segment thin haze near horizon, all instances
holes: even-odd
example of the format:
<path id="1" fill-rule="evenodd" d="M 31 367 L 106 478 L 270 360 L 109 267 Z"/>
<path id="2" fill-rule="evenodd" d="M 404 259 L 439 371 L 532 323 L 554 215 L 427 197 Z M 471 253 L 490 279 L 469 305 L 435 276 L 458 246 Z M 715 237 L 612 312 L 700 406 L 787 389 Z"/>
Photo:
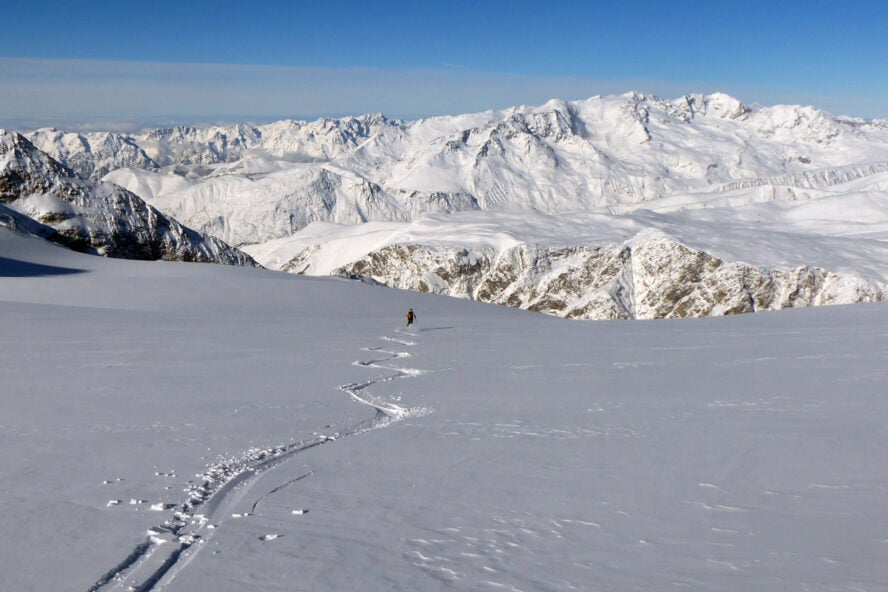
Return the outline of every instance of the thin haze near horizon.
<path id="1" fill-rule="evenodd" d="M 538 104 L 554 97 L 570 100 L 637 90 L 669 98 L 697 92 L 727 92 L 750 104 L 810 104 L 836 114 L 872 118 L 888 118 L 888 38 L 883 33 L 888 4 L 879 1 L 735 2 L 487 2 L 413 3 L 399 2 L 270 2 L 248 8 L 230 1 L 156 2 L 149 7 L 133 2 L 38 3 L 15 0 L 4 7 L 5 22 L 14 23 L 0 38 L 0 124 L 30 126 L 99 122 L 107 126 L 157 122 L 181 123 L 217 120 L 263 120 L 381 112 L 396 117 L 454 114 L 522 104 Z"/>

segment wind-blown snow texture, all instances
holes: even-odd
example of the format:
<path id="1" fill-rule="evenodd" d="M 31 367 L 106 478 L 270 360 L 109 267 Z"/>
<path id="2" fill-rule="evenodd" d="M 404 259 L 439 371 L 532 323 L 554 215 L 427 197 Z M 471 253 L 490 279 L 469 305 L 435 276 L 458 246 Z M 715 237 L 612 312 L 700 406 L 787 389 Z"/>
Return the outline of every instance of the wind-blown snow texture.
<path id="1" fill-rule="evenodd" d="M 305 273 L 359 273 L 386 284 L 486 300 L 575 318 L 636 318 L 713 315 L 798 306 L 884 299 L 886 291 L 882 242 L 888 211 L 888 122 L 838 118 L 811 107 L 787 106 L 752 108 L 725 94 L 691 95 L 671 101 L 637 93 L 571 102 L 554 100 L 539 106 L 403 122 L 376 115 L 312 122 L 283 121 L 267 125 L 157 130 L 140 135 L 70 134 L 44 129 L 28 134 L 37 146 L 82 172 L 118 183 L 183 223 L 250 251 L 263 265 Z M 382 241 L 348 249 L 352 259 L 324 259 L 333 244 L 354 233 L 316 223 L 359 224 L 368 222 L 435 223 L 454 239 L 446 242 L 402 228 L 400 242 Z M 480 218 L 443 215 L 474 212 L 518 214 L 527 219 L 519 225 L 488 215 L 482 225 L 508 240 L 487 250 L 469 249 Z M 571 224 L 578 212 L 615 217 L 593 224 L 613 241 Z M 724 255 L 721 231 L 746 239 L 746 248 Z M 550 227 L 559 224 L 566 229 L 553 238 Z M 632 212 L 655 210 L 661 217 Z"/>
<path id="2" fill-rule="evenodd" d="M 709 319 L 634 323 L 574 323 L 517 310 L 327 278 L 308 278 L 245 268 L 115 260 L 85 256 L 0 227 L 0 409 L 1 476 L 0 590 L 151 591 L 487 590 L 720 591 L 847 590 L 884 591 L 888 575 L 885 497 L 888 490 L 888 400 L 885 396 L 888 310 L 883 303 Z M 416 327 L 402 327 L 408 305 L 419 314 Z"/>

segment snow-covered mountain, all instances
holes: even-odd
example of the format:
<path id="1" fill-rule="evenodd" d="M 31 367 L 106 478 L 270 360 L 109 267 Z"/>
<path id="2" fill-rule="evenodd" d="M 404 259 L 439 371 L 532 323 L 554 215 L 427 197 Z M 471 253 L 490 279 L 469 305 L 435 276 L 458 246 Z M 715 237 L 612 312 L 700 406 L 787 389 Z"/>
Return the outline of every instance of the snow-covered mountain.
<path id="1" fill-rule="evenodd" d="M 829 222 L 837 216 L 846 221 L 866 201 L 866 225 L 888 221 L 888 122 L 836 117 L 812 107 L 786 106 L 752 108 L 725 94 L 689 95 L 671 101 L 635 92 L 613 96 L 403 122 L 376 115 L 311 122 L 285 121 L 267 125 L 159 130 L 133 136 L 73 135 L 44 129 L 29 134 L 44 150 L 93 174 L 126 188 L 185 224 L 250 251 L 263 265 L 303 273 L 362 274 L 391 285 L 489 300 L 579 318 L 694 316 L 825 303 L 881 299 L 886 293 L 881 243 L 872 227 L 835 230 Z M 604 215 L 632 230 L 608 241 L 570 225 L 550 240 L 540 242 L 541 227 L 499 228 L 504 213 L 539 221 L 549 216 L 569 222 L 578 212 Z M 443 246 L 435 231 L 369 244 L 340 248 L 346 235 L 338 225 L 384 223 L 415 224 L 427 219 L 453 238 Z M 485 232 L 509 234 L 513 249 L 474 250 L 461 243 L 483 226 Z M 719 252 L 722 227 L 746 234 L 746 247 Z M 715 276 L 696 272 L 699 260 L 719 261 Z M 624 217 L 649 209 L 668 216 L 668 225 L 647 216 Z M 484 212 L 488 223 L 472 217 L 467 227 L 458 228 L 472 211 Z M 513 263 L 516 257 L 530 265 L 532 273 Z M 768 257 L 774 249 L 792 257 Z M 337 255 L 325 263 L 318 259 L 335 251 Z M 824 236 L 827 249 L 810 236 Z M 620 269 L 604 262 L 615 257 Z"/>
<path id="2" fill-rule="evenodd" d="M 127 167 L 150 170 L 177 165 L 210 165 L 235 162 L 249 153 L 261 153 L 289 159 L 312 161 L 325 161 L 351 153 L 365 140 L 389 126 L 399 125 L 378 114 L 339 119 L 324 119 L 313 122 L 286 120 L 260 126 L 240 124 L 199 128 L 183 126 L 151 130 L 140 134 L 128 134 L 105 132 L 81 133 L 67 132 L 52 128 L 44 128 L 24 134 L 39 148 L 65 164 L 81 176 L 97 179 L 114 170 Z"/>
<path id="3" fill-rule="evenodd" d="M 888 122 L 837 118 L 811 107 L 781 106 L 752 109 L 726 94 L 692 95 L 669 101 L 638 93 L 570 102 L 554 100 L 543 105 L 407 122 L 388 120 L 378 115 L 311 122 L 282 121 L 270 125 L 164 129 L 131 136 L 107 134 L 66 134 L 50 129 L 28 134 L 38 147 L 78 170 L 98 176 L 115 169 L 108 179 L 133 191 L 189 225 L 236 245 L 260 243 L 289 235 L 316 220 L 350 224 L 366 221 L 411 220 L 429 213 L 445 213 L 477 209 L 552 213 L 635 205 L 681 193 L 724 191 L 751 186 L 821 188 L 888 170 Z"/>
<path id="4" fill-rule="evenodd" d="M 147 204 L 135 194 L 110 183 L 97 183 L 79 178 L 69 169 L 39 150 L 20 134 L 0 130 L 0 202 L 6 204 L 0 214 L 4 225 L 39 235 L 77 250 L 118 258 L 212 262 L 240 265 L 256 265 L 250 257 L 216 238 L 207 236 L 185 227 Z M 29 224 L 23 217 L 33 219 Z"/>

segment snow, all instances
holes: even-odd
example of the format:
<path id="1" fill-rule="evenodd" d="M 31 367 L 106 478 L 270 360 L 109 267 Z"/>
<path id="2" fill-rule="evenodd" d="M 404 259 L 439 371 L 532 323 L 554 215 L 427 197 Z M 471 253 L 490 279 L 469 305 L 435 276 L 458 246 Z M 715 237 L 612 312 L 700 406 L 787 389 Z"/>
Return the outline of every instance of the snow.
<path id="1" fill-rule="evenodd" d="M 112 260 L 78 254 L 0 228 L 0 447 L 4 494 L 0 506 L 0 547 L 0 590 L 125 590 L 252 590 L 591 590 L 884 590 L 888 575 L 884 500 L 888 486 L 888 401 L 885 397 L 888 307 L 882 304 L 831 307 L 711 319 L 639 322 L 573 322 L 506 308 L 343 281 L 224 266 Z M 417 326 L 405 330 L 403 314 L 409 306 L 417 310 Z"/>
<path id="2" fill-rule="evenodd" d="M 758 266 L 788 268 L 809 265 L 868 278 L 875 282 L 888 283 L 888 196 L 882 188 L 884 174 L 859 191 L 860 181 L 851 182 L 801 199 L 774 199 L 771 191 L 758 187 L 719 194 L 707 201 L 698 196 L 667 198 L 644 208 L 626 208 L 620 213 L 584 212 L 550 215 L 534 213 L 480 212 L 427 216 L 409 223 L 374 222 L 353 226 L 314 223 L 291 237 L 242 248 L 267 268 L 279 269 L 307 249 L 313 248 L 303 272 L 323 276 L 385 246 L 415 244 L 464 249 L 491 249 L 498 254 L 520 244 L 552 246 L 639 243 L 654 236 L 668 236 L 681 243 L 729 261 L 741 261 Z"/>

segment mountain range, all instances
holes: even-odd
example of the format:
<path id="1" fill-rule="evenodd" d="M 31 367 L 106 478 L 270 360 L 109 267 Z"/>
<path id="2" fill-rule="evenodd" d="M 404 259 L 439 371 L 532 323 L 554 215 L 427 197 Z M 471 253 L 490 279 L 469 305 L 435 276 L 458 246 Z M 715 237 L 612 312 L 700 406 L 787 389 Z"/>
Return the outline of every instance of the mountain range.
<path id="1" fill-rule="evenodd" d="M 135 134 L 78 134 L 43 128 L 24 135 L 36 148 L 98 187 L 120 186 L 182 224 L 244 250 L 266 267 L 299 273 L 360 277 L 398 287 L 467 297 L 576 318 L 650 318 L 698 316 L 883 299 L 888 288 L 884 242 L 888 212 L 888 121 L 836 117 L 810 106 L 751 107 L 725 94 L 689 95 L 671 101 L 635 92 L 622 95 L 408 121 L 390 120 L 381 115 L 201 128 L 180 127 Z"/>

